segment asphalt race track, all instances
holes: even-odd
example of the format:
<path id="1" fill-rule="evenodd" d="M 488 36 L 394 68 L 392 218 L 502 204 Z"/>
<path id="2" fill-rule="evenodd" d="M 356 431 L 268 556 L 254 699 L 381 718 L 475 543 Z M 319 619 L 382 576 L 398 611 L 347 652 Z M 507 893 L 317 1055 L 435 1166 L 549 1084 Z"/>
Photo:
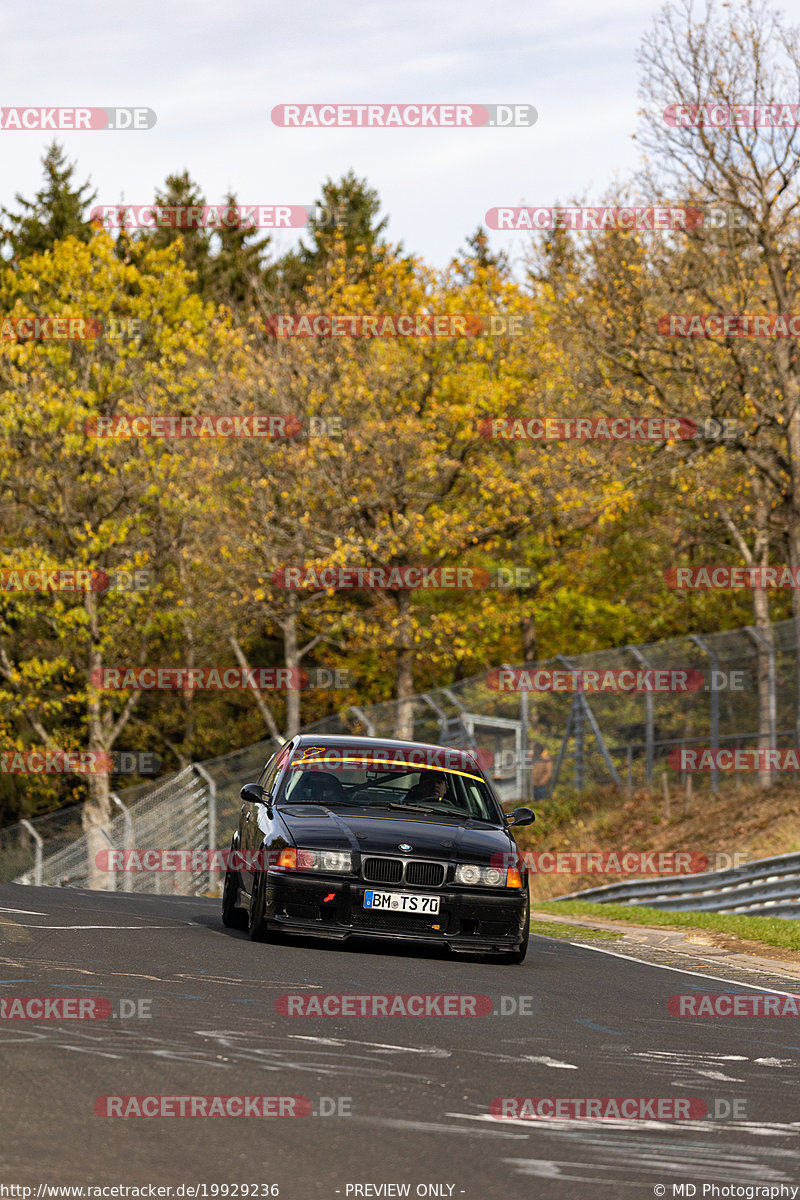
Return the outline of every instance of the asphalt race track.
<path id="1" fill-rule="evenodd" d="M 675 993 L 734 992 L 753 996 L 753 989 L 632 961 L 568 942 L 535 937 L 522 967 L 451 957 L 442 951 L 373 942 L 256 944 L 221 925 L 218 901 L 0 886 L 0 998 L 27 997 L 105 997 L 116 1015 L 100 1020 L 0 1020 L 1 1112 L 0 1170 L 4 1180 L 37 1189 L 39 1184 L 170 1185 L 225 1184 L 277 1184 L 281 1198 L 418 1195 L 464 1197 L 546 1196 L 560 1198 L 673 1196 L 673 1185 L 751 1186 L 800 1185 L 800 1035 L 797 1017 L 673 1017 L 666 1004 Z M 705 1101 L 709 1116 L 688 1120 L 494 1119 L 489 1110 L 495 1097 L 696 1097 Z M 276 999 L 285 995 L 371 994 L 488 995 L 505 1016 L 285 1016 L 276 1011 Z M 300 1118 L 109 1118 L 95 1113 L 98 1097 L 127 1096 L 305 1096 L 313 1110 Z"/>

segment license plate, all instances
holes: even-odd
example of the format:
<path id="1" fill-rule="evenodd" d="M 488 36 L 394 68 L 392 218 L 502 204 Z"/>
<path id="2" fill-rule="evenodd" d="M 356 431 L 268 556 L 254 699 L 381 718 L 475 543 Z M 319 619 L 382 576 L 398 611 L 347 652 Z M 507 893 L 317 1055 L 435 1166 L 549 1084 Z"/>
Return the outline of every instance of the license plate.
<path id="1" fill-rule="evenodd" d="M 384 910 L 425 914 L 438 914 L 440 897 L 408 893 L 369 891 L 365 891 L 364 904 L 365 909 Z"/>

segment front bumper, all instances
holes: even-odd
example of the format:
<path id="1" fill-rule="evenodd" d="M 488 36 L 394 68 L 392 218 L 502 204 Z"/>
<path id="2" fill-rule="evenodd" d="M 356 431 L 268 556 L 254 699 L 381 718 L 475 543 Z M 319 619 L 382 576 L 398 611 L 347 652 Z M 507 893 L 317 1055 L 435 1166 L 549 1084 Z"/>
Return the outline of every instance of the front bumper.
<path id="1" fill-rule="evenodd" d="M 269 871 L 267 876 L 265 914 L 270 928 L 298 935 L 344 939 L 351 936 L 370 936 L 441 943 L 459 951 L 513 950 L 519 947 L 525 937 L 526 889 L 475 889 L 406 887 L 369 883 L 353 878 L 340 879 Z M 439 914 L 414 914 L 364 908 L 364 892 L 368 890 L 401 891 L 440 897 Z"/>

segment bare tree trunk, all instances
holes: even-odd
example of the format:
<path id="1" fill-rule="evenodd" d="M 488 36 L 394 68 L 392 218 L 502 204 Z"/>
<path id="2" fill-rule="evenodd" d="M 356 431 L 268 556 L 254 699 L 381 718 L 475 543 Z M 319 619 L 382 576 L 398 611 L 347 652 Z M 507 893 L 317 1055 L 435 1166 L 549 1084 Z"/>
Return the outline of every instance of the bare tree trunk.
<path id="1" fill-rule="evenodd" d="M 770 743 L 773 725 L 774 702 L 770 666 L 773 637 L 769 609 L 769 592 L 765 589 L 757 588 L 753 590 L 754 623 L 762 641 L 757 650 L 757 675 L 759 730 L 759 749 L 771 749 Z M 756 540 L 754 557 L 759 566 L 767 567 L 769 559 L 769 507 L 766 497 L 763 481 L 758 480 L 756 484 L 757 503 L 756 508 Z M 769 788 L 774 780 L 771 771 L 758 769 L 759 784 L 764 788 Z"/>
<path id="2" fill-rule="evenodd" d="M 795 586 L 792 590 L 792 609 L 794 622 L 796 677 L 795 723 L 795 746 L 800 749 L 800 588 Z M 794 571 L 800 570 L 800 444 L 797 449 L 797 472 L 798 480 L 796 490 L 798 492 L 790 519 L 789 534 L 790 564 Z M 796 430 L 790 437 L 790 442 L 797 443 L 800 439 Z M 799 414 L 795 414 L 795 424 Z"/>
<path id="3" fill-rule="evenodd" d="M 760 637 L 756 650 L 756 680 L 758 703 L 758 745 L 760 750 L 770 749 L 772 703 L 770 669 L 770 650 L 772 646 L 772 630 L 769 611 L 769 593 L 766 588 L 752 588 L 753 594 L 754 624 Z M 764 482 L 757 477 L 754 481 L 754 490 L 756 495 L 755 516 L 755 537 L 752 551 L 727 509 L 722 509 L 723 518 L 747 566 L 767 567 L 769 559 L 769 509 Z M 763 789 L 772 785 L 772 772 L 759 767 L 758 780 Z"/>
<path id="4" fill-rule="evenodd" d="M 522 618 L 521 624 L 522 634 L 523 663 L 530 664 L 537 662 L 538 644 L 535 619 L 532 615 L 527 615 Z"/>
<path id="5" fill-rule="evenodd" d="M 98 890 L 114 890 L 114 880 L 111 874 L 99 868 L 97 860 L 99 853 L 113 848 L 109 839 L 111 818 L 110 775 L 105 773 L 87 775 L 88 797 L 83 806 L 81 817 L 82 825 L 87 841 L 87 887 Z M 94 687 L 89 686 L 87 702 L 88 730 L 88 748 L 90 753 L 105 755 L 110 749 L 110 743 L 102 716 L 101 695 Z M 99 626 L 97 618 L 97 600 L 95 594 L 88 592 L 85 599 L 85 605 L 89 618 L 92 639 L 89 668 L 89 679 L 94 678 L 94 672 L 102 671 L 103 659 L 99 641 Z"/>
<path id="6" fill-rule="evenodd" d="M 414 693 L 413 672 L 414 659 L 413 636 L 413 624 L 411 614 L 411 601 L 410 594 L 406 589 L 397 593 L 398 627 L 396 645 L 397 676 L 396 695 L 398 702 L 395 723 L 395 738 L 413 741 L 414 731 L 413 697 Z"/>
<path id="7" fill-rule="evenodd" d="M 301 656 L 298 644 L 297 631 L 297 614 L 294 608 L 279 622 L 283 635 L 285 666 L 290 670 L 290 679 L 299 681 L 299 675 Z M 301 711 L 300 702 L 300 691 L 298 687 L 287 690 L 286 699 L 286 733 L 287 739 L 292 738 L 299 731 Z"/>
<path id="8" fill-rule="evenodd" d="M 257 689 L 253 689 L 255 702 L 265 722 L 267 728 L 272 737 L 279 741 L 283 740 L 277 726 L 273 715 L 262 693 Z M 250 667 L 242 648 L 233 630 L 229 630 L 228 639 L 238 663 L 244 672 L 250 672 Z"/>

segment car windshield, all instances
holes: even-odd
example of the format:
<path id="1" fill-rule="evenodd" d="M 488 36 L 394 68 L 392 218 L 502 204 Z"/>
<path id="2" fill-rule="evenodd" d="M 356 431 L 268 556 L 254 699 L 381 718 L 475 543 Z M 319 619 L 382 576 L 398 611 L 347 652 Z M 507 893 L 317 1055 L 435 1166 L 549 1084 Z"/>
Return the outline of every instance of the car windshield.
<path id="1" fill-rule="evenodd" d="M 386 808 L 407 812 L 410 818 L 446 817 L 450 820 L 457 819 L 500 823 L 501 816 L 485 782 L 466 759 L 456 767 L 444 767 L 398 762 L 395 752 L 383 757 L 371 750 L 325 747 L 300 747 L 291 762 L 277 799 L 278 804 L 304 804 L 331 807 L 355 807 L 373 810 Z"/>

